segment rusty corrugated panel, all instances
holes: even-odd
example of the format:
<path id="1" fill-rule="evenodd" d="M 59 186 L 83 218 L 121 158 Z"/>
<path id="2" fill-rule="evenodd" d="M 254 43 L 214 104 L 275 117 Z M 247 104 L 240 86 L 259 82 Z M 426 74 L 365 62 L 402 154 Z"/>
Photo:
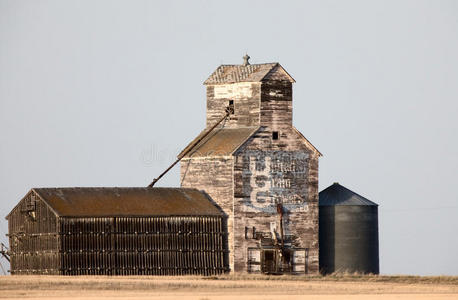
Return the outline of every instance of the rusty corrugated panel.
<path id="1" fill-rule="evenodd" d="M 222 65 L 217 68 L 209 77 L 203 84 L 218 84 L 225 83 L 248 82 L 258 82 L 262 80 L 278 63 L 265 63 L 263 64 L 235 65 Z"/>
<path id="2" fill-rule="evenodd" d="M 216 128 L 190 152 L 184 158 L 207 157 L 218 157 L 231 155 L 235 151 L 252 135 L 257 131 L 259 127 L 247 127 L 243 128 Z M 190 146 L 187 146 L 178 156 L 180 159 Z M 205 132 L 205 130 L 193 141 L 188 145 L 193 145 L 194 141 L 199 139 Z"/>
<path id="3" fill-rule="evenodd" d="M 132 187 L 121 188 L 117 187 L 111 188 L 102 187 L 88 188 L 37 188 L 33 189 L 59 216 L 90 217 L 117 216 L 168 216 L 166 215 L 185 216 L 222 215 L 222 213 L 211 201 L 206 194 L 195 189 L 181 188 L 154 188 Z"/>

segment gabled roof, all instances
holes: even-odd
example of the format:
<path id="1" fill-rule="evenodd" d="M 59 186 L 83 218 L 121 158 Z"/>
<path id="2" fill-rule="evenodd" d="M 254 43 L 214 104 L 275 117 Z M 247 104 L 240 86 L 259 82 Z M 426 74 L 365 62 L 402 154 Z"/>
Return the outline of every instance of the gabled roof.
<path id="1" fill-rule="evenodd" d="M 65 217 L 103 217 L 126 216 L 191 216 L 224 215 L 212 202 L 206 194 L 196 189 L 182 188 L 157 188 L 135 187 L 77 187 L 75 188 L 36 188 L 32 189 L 58 216 Z"/>
<path id="2" fill-rule="evenodd" d="M 206 130 L 203 130 L 177 157 L 180 158 L 214 157 L 222 157 L 231 155 L 233 153 L 247 140 L 260 128 L 258 127 L 230 128 L 225 128 L 217 127 L 192 149 L 193 150 L 183 157 L 184 153 L 188 151 L 193 144 L 197 141 L 205 134 Z"/>
<path id="3" fill-rule="evenodd" d="M 358 194 L 352 191 L 337 183 L 335 183 L 319 193 L 319 206 L 372 206 L 377 206 L 379 205 Z"/>
<path id="4" fill-rule="evenodd" d="M 194 149 L 185 155 L 184 154 L 206 133 L 206 129 L 202 131 L 199 135 L 182 150 L 177 157 L 180 159 L 206 157 L 224 157 L 232 155 L 236 151 L 252 136 L 263 127 L 259 126 L 260 127 L 251 127 L 231 128 L 217 127 L 211 132 L 201 141 L 196 145 Z M 306 146 L 318 156 L 323 156 L 313 144 L 311 144 L 293 125 L 292 129 Z"/>
<path id="5" fill-rule="evenodd" d="M 317 154 L 319 156 L 323 156 L 321 152 L 303 135 L 297 128 L 293 126 L 293 130 L 301 137 L 305 145 L 306 143 L 307 147 Z"/>
<path id="6" fill-rule="evenodd" d="M 284 78 L 291 82 L 296 82 L 286 71 L 279 63 L 264 63 L 262 64 L 234 65 L 220 65 L 209 77 L 204 83 L 205 85 L 212 84 L 236 83 L 239 82 L 260 82 L 268 76 L 270 72 L 277 71 L 284 73 Z"/>

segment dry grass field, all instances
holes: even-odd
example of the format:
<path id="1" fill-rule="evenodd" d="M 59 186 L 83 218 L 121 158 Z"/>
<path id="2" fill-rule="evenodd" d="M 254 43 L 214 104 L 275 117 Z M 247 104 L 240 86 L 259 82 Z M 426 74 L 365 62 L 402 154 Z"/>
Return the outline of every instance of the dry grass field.
<path id="1" fill-rule="evenodd" d="M 124 299 L 194 299 L 199 300 L 236 299 L 240 300 L 257 299 L 293 300 L 298 299 L 458 299 L 458 277 L 374 276 L 351 275 L 313 276 L 302 277 L 298 276 L 242 276 L 226 275 L 215 277 L 132 277 L 113 277 L 91 276 L 75 277 L 43 276 L 0 276 L 0 298 L 9 299 Z"/>

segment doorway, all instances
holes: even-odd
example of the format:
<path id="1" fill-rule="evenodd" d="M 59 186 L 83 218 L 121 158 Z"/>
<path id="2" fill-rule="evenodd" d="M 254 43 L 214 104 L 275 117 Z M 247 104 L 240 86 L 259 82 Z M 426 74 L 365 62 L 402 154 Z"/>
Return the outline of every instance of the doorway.
<path id="1" fill-rule="evenodd" d="M 248 248 L 248 260 L 247 265 L 249 273 L 278 274 L 308 274 L 308 248 L 291 248 L 282 250 L 277 248 Z"/>
<path id="2" fill-rule="evenodd" d="M 261 270 L 261 272 L 267 274 L 277 274 L 278 272 L 278 250 L 276 249 L 266 249 L 262 251 Z"/>

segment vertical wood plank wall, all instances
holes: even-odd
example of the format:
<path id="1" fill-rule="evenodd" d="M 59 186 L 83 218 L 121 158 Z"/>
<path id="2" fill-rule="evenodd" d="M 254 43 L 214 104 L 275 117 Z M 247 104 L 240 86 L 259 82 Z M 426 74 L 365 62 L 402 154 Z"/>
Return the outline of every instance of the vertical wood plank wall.
<path id="1" fill-rule="evenodd" d="M 11 256 L 11 274 L 52 274 L 75 275 L 185 275 L 189 274 L 208 275 L 220 274 L 229 270 L 227 237 L 227 221 L 225 217 L 219 216 L 108 217 L 57 217 L 32 191 L 21 201 L 8 218 Z"/>
<path id="2" fill-rule="evenodd" d="M 229 254 L 228 255 L 230 269 L 233 270 L 234 257 L 233 230 L 233 222 L 234 218 L 233 209 L 233 192 L 232 188 L 233 180 L 233 160 L 222 157 L 216 157 L 212 158 L 195 160 L 191 159 L 183 159 L 180 163 L 180 177 L 181 187 L 188 187 L 203 190 L 214 200 L 227 216 L 227 223 L 228 233 L 227 238 Z"/>
<path id="3" fill-rule="evenodd" d="M 54 213 L 31 191 L 21 201 L 12 212 L 8 219 L 9 233 L 9 241 L 11 253 L 11 274 L 60 274 L 59 245 L 59 237 L 57 227 L 57 219 Z"/>
<path id="4" fill-rule="evenodd" d="M 250 83 L 209 85 L 206 87 L 207 91 L 207 117 L 206 126 L 208 127 L 213 125 L 221 118 L 224 113 L 226 108 L 229 104 L 230 99 L 234 101 L 234 114 L 225 123 L 225 128 L 234 128 L 244 126 L 257 126 L 259 123 L 261 91 L 261 83 L 257 82 Z"/>
<path id="5" fill-rule="evenodd" d="M 213 275 L 220 274 L 228 270 L 228 263 L 226 257 L 227 247 L 225 240 L 225 226 L 223 217 L 204 216 L 194 217 L 166 216 L 162 217 L 127 217 L 105 218 L 63 218 L 61 223 L 62 237 L 62 263 L 64 275 L 186 275 L 190 274 L 207 275 Z"/>

